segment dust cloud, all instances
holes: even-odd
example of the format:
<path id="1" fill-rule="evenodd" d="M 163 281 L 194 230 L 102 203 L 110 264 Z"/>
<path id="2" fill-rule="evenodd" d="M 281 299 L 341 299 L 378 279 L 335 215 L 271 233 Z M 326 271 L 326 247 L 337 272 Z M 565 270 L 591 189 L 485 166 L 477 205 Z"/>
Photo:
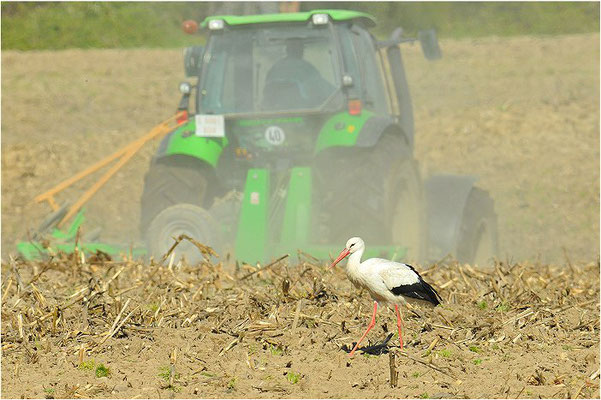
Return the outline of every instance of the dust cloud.
<path id="1" fill-rule="evenodd" d="M 498 221 L 498 258 L 512 262 L 525 259 L 558 264 L 598 259 L 599 249 L 599 34 L 550 37 L 489 38 L 474 40 L 440 40 L 444 58 L 433 63 L 425 60 L 418 46 L 405 46 L 403 54 L 415 112 L 415 170 L 423 180 L 440 173 L 476 176 L 476 186 L 490 194 Z M 14 254 L 15 244 L 27 237 L 27 230 L 35 228 L 51 208 L 32 202 L 32 198 L 145 133 L 155 124 L 171 116 L 179 101 L 178 84 L 184 78 L 180 50 L 68 50 L 56 52 L 2 52 L 2 257 Z M 363 236 L 368 243 L 384 244 L 390 239 L 381 227 L 390 223 L 394 212 L 390 196 L 402 196 L 388 181 L 382 194 L 373 186 L 385 179 L 363 155 L 348 153 L 310 161 L 319 164 L 322 189 L 315 191 L 317 209 L 326 210 L 313 216 L 324 219 L 312 222 L 311 238 L 341 248 L 350 236 Z M 101 239 L 126 246 L 143 244 L 138 230 L 143 179 L 159 143 L 147 144 L 86 206 L 85 232 L 102 227 Z M 405 235 L 404 240 L 420 242 L 419 216 L 414 213 L 404 216 L 409 223 L 401 224 L 396 234 Z M 406 165 L 411 156 L 407 153 L 394 154 L 389 146 L 384 150 L 383 169 Z M 57 196 L 60 201 L 73 201 L 89 187 L 81 183 Z M 394 175 L 411 185 L 411 174 L 398 170 Z M 354 181 L 362 181 L 353 188 L 348 187 Z M 345 164 L 337 170 L 331 164 Z M 368 216 L 358 223 L 359 214 Z"/>

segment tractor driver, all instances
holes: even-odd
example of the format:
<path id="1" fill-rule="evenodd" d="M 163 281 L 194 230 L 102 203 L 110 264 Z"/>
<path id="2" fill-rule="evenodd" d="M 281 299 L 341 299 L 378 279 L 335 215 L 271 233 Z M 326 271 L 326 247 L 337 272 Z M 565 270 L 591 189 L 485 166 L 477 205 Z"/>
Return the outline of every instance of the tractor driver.
<path id="1" fill-rule="evenodd" d="M 291 108 L 316 107 L 322 104 L 335 88 L 326 80 L 322 76 L 314 65 L 303 58 L 304 46 L 302 39 L 295 38 L 286 40 L 286 56 L 277 61 L 270 69 L 266 76 L 264 94 L 264 104 L 282 109 Z"/>

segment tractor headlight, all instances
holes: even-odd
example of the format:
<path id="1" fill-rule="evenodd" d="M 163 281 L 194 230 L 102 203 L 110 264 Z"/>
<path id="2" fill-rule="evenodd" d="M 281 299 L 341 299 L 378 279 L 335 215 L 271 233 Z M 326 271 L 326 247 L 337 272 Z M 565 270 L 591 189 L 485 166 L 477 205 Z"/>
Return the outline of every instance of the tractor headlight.
<path id="1" fill-rule="evenodd" d="M 191 91 L 191 84 L 187 82 L 182 82 L 181 84 L 180 82 L 179 89 L 180 93 L 185 94 L 189 94 Z"/>
<path id="2" fill-rule="evenodd" d="M 315 25 L 323 25 L 328 24 L 329 20 L 329 18 L 327 14 L 313 14 L 312 17 L 312 23 Z"/>
<path id="3" fill-rule="evenodd" d="M 213 19 L 215 20 L 210 20 L 208 24 L 208 28 L 211 30 L 219 30 L 224 28 L 224 20 L 222 19 Z"/>

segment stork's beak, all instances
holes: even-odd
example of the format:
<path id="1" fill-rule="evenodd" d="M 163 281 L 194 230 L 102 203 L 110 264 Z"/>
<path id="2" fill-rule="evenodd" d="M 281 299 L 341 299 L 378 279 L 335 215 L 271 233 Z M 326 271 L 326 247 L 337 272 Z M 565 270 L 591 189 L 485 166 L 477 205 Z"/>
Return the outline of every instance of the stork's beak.
<path id="1" fill-rule="evenodd" d="M 339 262 L 344 259 L 344 258 L 350 254 L 350 250 L 346 248 L 342 250 L 342 251 L 337 258 L 332 264 L 331 267 L 333 267 Z"/>

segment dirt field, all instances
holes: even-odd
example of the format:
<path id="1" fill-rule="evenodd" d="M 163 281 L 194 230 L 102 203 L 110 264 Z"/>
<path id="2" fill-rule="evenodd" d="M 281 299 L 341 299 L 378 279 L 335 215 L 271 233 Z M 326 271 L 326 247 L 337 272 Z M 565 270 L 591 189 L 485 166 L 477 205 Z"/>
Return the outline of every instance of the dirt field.
<path id="1" fill-rule="evenodd" d="M 406 312 L 405 351 L 399 352 L 396 334 L 390 342 L 399 375 L 397 388 L 390 385 L 389 355 L 356 355 L 351 361 L 342 347 L 358 339 L 366 325 L 372 302 L 352 288 L 339 268 L 334 271 L 310 260 L 277 264 L 272 270 L 241 279 L 251 266 L 235 271 L 233 266 L 193 268 L 179 265 L 168 268 L 116 261 L 105 263 L 65 259 L 46 264 L 10 262 L 15 244 L 49 212 L 49 206 L 32 202 L 33 197 L 144 133 L 175 110 L 179 99 L 177 85 L 183 76 L 181 50 L 2 52 L 2 397 L 430 397 L 599 397 L 599 34 L 556 37 L 442 41 L 443 59 L 432 64 L 424 60 L 417 46 L 408 46 L 405 56 L 416 115 L 416 152 L 424 176 L 438 171 L 479 175 L 479 185 L 493 194 L 499 219 L 501 262 L 490 272 L 452 264 L 418 266 L 426 279 L 439 289 L 446 304 L 433 310 L 421 308 Z M 135 243 L 144 172 L 158 143 L 151 144 L 124 168 L 87 206 L 85 231 L 101 226 L 104 240 Z M 393 313 L 382 309 L 376 327 L 368 337 L 374 344 L 396 330 Z M 58 199 L 73 199 L 87 188 L 79 184 Z M 95 377 L 100 363 L 111 369 L 109 377 Z M 291 282 L 288 296 L 283 293 L 283 279 Z"/>
<path id="2" fill-rule="evenodd" d="M 418 307 L 404 313 L 404 351 L 400 351 L 396 334 L 391 338 L 388 354 L 374 355 L 359 352 L 351 359 L 344 349 L 358 339 L 367 324 L 372 305 L 367 295 L 354 290 L 340 268 L 333 269 L 306 258 L 289 266 L 287 260 L 249 276 L 255 269 L 249 265 L 234 272 L 213 264 L 200 267 L 139 265 L 133 262 L 101 262 L 69 257 L 46 263 L 3 265 L 2 348 L 2 388 L 4 397 L 126 397 L 355 398 L 599 398 L 599 264 L 594 263 L 566 268 L 537 264 L 499 264 L 489 272 L 476 271 L 469 266 L 433 265 L 421 273 L 439 289 L 445 303 L 437 308 Z M 397 331 L 394 314 L 383 307 L 368 339 L 372 345 Z M 397 387 L 391 387 L 391 376 L 398 374 Z M 394 355 L 394 375 L 390 368 L 390 354 Z"/>

